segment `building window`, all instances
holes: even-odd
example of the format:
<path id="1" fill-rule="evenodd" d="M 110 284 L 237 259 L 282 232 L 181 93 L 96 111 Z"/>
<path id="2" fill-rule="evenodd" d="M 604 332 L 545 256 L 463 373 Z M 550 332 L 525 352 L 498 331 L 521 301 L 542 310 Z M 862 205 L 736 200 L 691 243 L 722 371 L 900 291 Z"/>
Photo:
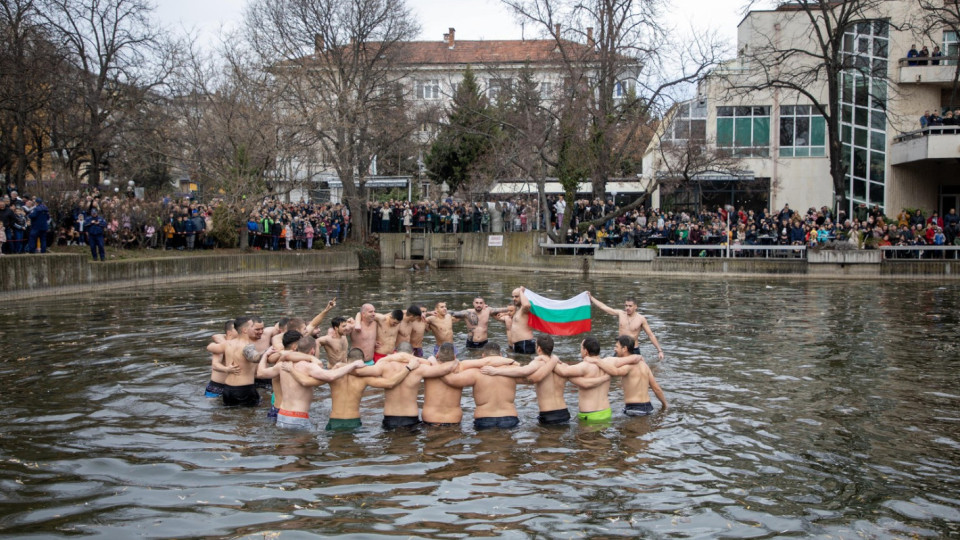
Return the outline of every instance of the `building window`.
<path id="1" fill-rule="evenodd" d="M 770 106 L 722 106 L 717 108 L 717 144 L 718 148 L 730 150 L 735 157 L 769 157 L 770 133 Z"/>
<path id="2" fill-rule="evenodd" d="M 512 84 L 512 79 L 490 79 L 488 82 L 488 97 L 490 100 L 494 100 L 498 98 L 502 92 L 509 90 Z"/>
<path id="3" fill-rule="evenodd" d="M 958 39 L 958 32 L 954 31 L 943 31 L 943 39 L 942 52 L 944 56 L 953 57 L 960 55 L 960 39 Z M 947 60 L 940 62 L 944 65 L 956 65 L 956 60 Z"/>
<path id="4" fill-rule="evenodd" d="M 416 98 L 422 100 L 435 100 L 440 98 L 440 80 L 432 79 L 430 80 L 422 80 L 417 82 L 416 91 Z"/>
<path id="5" fill-rule="evenodd" d="M 779 153 L 780 157 L 822 157 L 826 155 L 826 145 L 825 120 L 811 105 L 795 105 L 791 106 L 782 106 L 780 110 L 779 132 L 780 148 Z"/>
<path id="6" fill-rule="evenodd" d="M 674 115 L 663 136 L 664 141 L 679 142 L 692 140 L 697 141 L 706 141 L 706 119 L 707 113 L 706 102 L 689 101 L 678 104 Z"/>
<path id="7" fill-rule="evenodd" d="M 554 87 L 552 82 L 541 82 L 539 85 L 540 98 L 545 99 L 553 99 Z"/>
<path id="8" fill-rule="evenodd" d="M 841 90 L 840 94 L 842 159 L 846 170 L 845 186 L 850 203 L 849 212 L 859 204 L 878 205 L 882 210 L 885 206 L 886 134 L 887 119 L 886 115 L 887 91 L 886 69 L 888 46 L 888 23 L 884 21 L 875 21 L 871 23 L 858 23 L 847 30 L 844 35 L 845 66 L 850 66 L 841 73 Z M 864 70 L 863 66 L 871 66 L 871 70 Z"/>

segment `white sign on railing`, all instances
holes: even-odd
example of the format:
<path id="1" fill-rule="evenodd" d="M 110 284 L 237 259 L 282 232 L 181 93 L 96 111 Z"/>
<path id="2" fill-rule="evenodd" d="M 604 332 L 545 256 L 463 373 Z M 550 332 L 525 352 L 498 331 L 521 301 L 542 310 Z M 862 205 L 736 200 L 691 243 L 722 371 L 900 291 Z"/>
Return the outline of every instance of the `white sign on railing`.
<path id="1" fill-rule="evenodd" d="M 503 235 L 490 235 L 488 238 L 488 247 L 503 247 Z"/>

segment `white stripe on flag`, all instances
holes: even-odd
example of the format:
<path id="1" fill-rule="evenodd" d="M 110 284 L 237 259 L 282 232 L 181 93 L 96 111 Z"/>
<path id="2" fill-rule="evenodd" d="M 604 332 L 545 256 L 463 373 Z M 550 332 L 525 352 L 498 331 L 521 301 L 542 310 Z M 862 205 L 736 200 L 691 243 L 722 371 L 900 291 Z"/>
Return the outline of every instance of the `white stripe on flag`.
<path id="1" fill-rule="evenodd" d="M 527 298 L 531 303 L 545 308 L 557 310 L 574 308 L 587 305 L 590 305 L 590 300 L 587 292 L 583 292 L 569 299 L 563 300 L 553 300 L 542 296 L 529 290 L 525 290 L 525 294 Z"/>

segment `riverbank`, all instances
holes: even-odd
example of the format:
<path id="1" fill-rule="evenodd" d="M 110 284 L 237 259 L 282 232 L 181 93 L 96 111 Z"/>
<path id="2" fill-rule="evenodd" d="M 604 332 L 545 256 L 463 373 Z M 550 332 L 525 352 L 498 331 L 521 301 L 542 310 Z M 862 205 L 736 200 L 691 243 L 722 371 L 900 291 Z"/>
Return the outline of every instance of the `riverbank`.
<path id="1" fill-rule="evenodd" d="M 534 232 L 496 235 L 480 233 L 411 235 L 403 234 L 380 234 L 380 266 L 394 268 L 429 263 L 461 268 L 527 270 L 606 275 L 678 276 L 767 277 L 830 279 L 904 279 L 920 277 L 934 279 L 960 279 L 960 260 L 918 260 L 914 259 L 884 260 L 878 250 L 811 251 L 806 259 L 691 257 L 659 257 L 653 249 L 605 249 L 592 253 L 576 255 L 555 255 L 540 248 L 544 235 Z"/>
<path id="2" fill-rule="evenodd" d="M 345 248 L 335 250 L 280 252 L 261 252 L 243 253 L 238 250 L 201 252 L 178 256 L 163 252 L 140 251 L 135 257 L 130 252 L 126 258 L 99 262 L 92 261 L 89 254 L 55 253 L 40 255 L 0 256 L 0 300 L 94 291 L 104 287 L 115 288 L 217 279 L 221 280 L 251 276 L 267 276 L 355 270 L 360 266 L 357 251 Z"/>

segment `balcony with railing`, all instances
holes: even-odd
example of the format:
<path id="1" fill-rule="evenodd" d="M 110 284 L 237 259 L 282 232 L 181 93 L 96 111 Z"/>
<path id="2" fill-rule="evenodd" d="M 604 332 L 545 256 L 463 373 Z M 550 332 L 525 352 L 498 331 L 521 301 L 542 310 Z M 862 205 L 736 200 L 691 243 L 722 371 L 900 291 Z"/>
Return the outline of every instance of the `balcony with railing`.
<path id="1" fill-rule="evenodd" d="M 921 162 L 928 160 L 951 160 L 960 158 L 960 125 L 945 125 L 943 126 L 931 126 L 918 130 L 905 133 L 895 138 L 890 151 L 891 165 L 899 165 Z"/>
<path id="2" fill-rule="evenodd" d="M 960 56 L 940 56 L 938 57 L 918 57 L 902 58 L 898 60 L 899 84 L 921 84 L 934 85 L 947 88 L 953 85 Z"/>

